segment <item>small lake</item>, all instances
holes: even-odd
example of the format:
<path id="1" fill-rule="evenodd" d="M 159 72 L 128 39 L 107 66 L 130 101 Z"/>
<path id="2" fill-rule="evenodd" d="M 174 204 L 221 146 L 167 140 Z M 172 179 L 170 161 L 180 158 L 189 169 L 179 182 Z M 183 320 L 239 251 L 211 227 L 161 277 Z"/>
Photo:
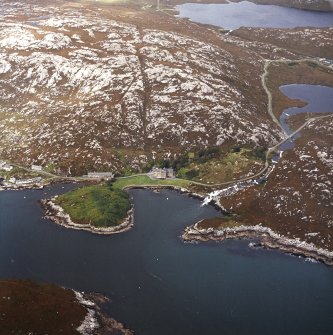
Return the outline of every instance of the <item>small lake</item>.
<path id="1" fill-rule="evenodd" d="M 238 3 L 218 4 L 199 4 L 189 3 L 176 6 L 176 8 L 179 12 L 179 17 L 189 18 L 191 21 L 218 26 L 230 30 L 238 29 L 242 26 L 247 27 L 286 28 L 305 27 L 327 27 L 333 25 L 333 12 L 326 13 L 322 12 L 309 11 L 272 5 L 258 5 L 247 1 L 243 1 Z"/>
<path id="2" fill-rule="evenodd" d="M 280 87 L 280 91 L 291 99 L 297 99 L 302 101 L 307 104 L 303 107 L 294 107 L 285 109 L 281 115 L 279 120 L 282 127 L 287 134 L 292 134 L 293 130 L 289 128 L 288 121 L 289 117 L 295 115 L 302 113 L 333 113 L 333 88 L 325 86 L 318 85 L 300 84 L 292 84 L 290 85 L 285 85 Z M 280 146 L 279 150 L 283 150 L 292 149 L 294 146 L 294 140 L 300 136 L 299 133 L 291 139 Z"/>
<path id="3" fill-rule="evenodd" d="M 40 217 L 44 214 L 36 201 L 63 192 L 77 186 L 59 184 L 40 190 L 10 191 L 0 192 L 0 278 L 22 278 L 55 283 L 83 291 L 103 293 L 111 298 L 111 303 L 105 308 L 109 313 L 136 331 L 137 335 L 222 335 L 236 334 L 275 335 L 331 335 L 333 327 L 333 268 L 275 251 L 250 249 L 247 241 L 229 241 L 222 243 L 184 244 L 178 237 L 185 226 L 202 219 L 222 215 L 211 206 L 201 207 L 200 201 L 170 190 L 162 190 L 159 194 L 149 190 L 136 189 L 130 192 L 135 205 L 135 227 L 126 233 L 110 236 L 93 235 L 87 232 L 66 229 Z"/>

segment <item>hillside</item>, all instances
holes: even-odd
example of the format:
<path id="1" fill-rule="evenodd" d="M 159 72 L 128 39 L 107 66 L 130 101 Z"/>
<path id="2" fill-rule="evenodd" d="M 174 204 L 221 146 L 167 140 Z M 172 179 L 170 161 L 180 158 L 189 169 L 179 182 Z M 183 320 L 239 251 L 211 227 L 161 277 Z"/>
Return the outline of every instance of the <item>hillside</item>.
<path id="1" fill-rule="evenodd" d="M 52 165 L 59 175 L 80 175 L 92 170 L 110 170 L 115 173 L 132 173 L 153 165 L 155 159 L 174 158 L 174 162 L 190 155 L 194 157 L 203 149 L 217 149 L 222 156 L 200 165 L 192 161 L 182 167 L 185 178 L 191 172 L 198 182 L 196 188 L 210 191 L 201 181 L 220 189 L 218 183 L 228 182 L 259 170 L 262 165 L 250 166 L 248 157 L 243 157 L 243 162 L 231 158 L 237 156 L 236 149 L 248 151 L 272 147 L 284 137 L 277 119 L 284 108 L 303 103 L 290 100 L 279 91 L 279 86 L 290 83 L 307 83 L 332 86 L 332 70 L 319 58 L 330 56 L 332 49 L 332 28 L 265 29 L 242 28 L 229 34 L 213 27 L 196 24 L 163 12 L 131 4 L 97 4 L 89 2 L 72 2 L 58 0 L 54 2 L 37 1 L 19 2 L 1 1 L 0 34 L 0 157 L 27 166 L 31 164 Z M 294 149 L 285 152 L 264 185 L 251 187 L 221 200 L 225 208 L 236 213 L 240 222 L 247 224 L 262 223 L 280 233 L 307 240 L 326 248 L 332 249 L 330 234 L 332 212 L 331 171 L 331 124 L 329 118 L 317 120 L 304 127 Z M 303 116 L 294 121 L 299 126 L 306 122 Z"/>
<path id="2" fill-rule="evenodd" d="M 238 214 L 238 221 L 247 225 L 260 224 L 266 227 L 270 227 L 274 231 L 290 238 L 298 238 L 303 241 L 310 242 L 324 249 L 333 250 L 333 242 L 331 234 L 333 223 L 333 202 L 332 189 L 333 175 L 332 152 L 329 147 L 332 142 L 332 118 L 326 118 L 313 122 L 301 132 L 301 136 L 296 142 L 296 148 L 286 151 L 270 175 L 266 183 L 259 187 L 254 186 L 238 193 L 233 196 L 220 199 L 225 208 Z"/>
<path id="3" fill-rule="evenodd" d="M 34 162 L 43 165 L 53 162 L 61 173 L 81 174 L 88 169 L 105 169 L 118 170 L 126 166 L 137 168 L 156 155 L 174 154 L 185 149 L 207 146 L 232 146 L 238 143 L 253 146 L 267 146 L 277 141 L 282 135 L 266 113 L 266 96 L 259 80 L 264 61 L 256 54 L 231 43 L 224 42 L 222 36 L 195 24 L 161 13 L 143 10 L 135 6 L 106 6 L 98 8 L 88 4 L 66 3 L 58 1 L 53 5 L 43 5 L 38 2 L 19 2 L 13 7 L 9 1 L 1 1 L 2 15 L 0 19 L 0 120 L 0 144 L 2 157 L 28 165 Z"/>

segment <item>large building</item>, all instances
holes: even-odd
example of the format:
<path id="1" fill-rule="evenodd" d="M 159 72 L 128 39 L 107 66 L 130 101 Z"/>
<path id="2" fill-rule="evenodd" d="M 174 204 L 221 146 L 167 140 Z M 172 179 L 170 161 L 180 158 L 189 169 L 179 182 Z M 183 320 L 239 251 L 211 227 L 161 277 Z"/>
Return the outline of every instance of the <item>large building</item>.
<path id="1" fill-rule="evenodd" d="M 175 176 L 174 170 L 171 168 L 160 168 L 154 167 L 150 173 L 150 174 L 152 178 L 161 179 L 174 178 Z"/>
<path id="2" fill-rule="evenodd" d="M 43 167 L 39 165 L 31 165 L 31 169 L 35 171 L 42 171 L 43 169 Z"/>
<path id="3" fill-rule="evenodd" d="M 0 168 L 1 170 L 10 171 L 14 168 L 13 167 L 5 162 L 5 161 L 0 160 Z"/>

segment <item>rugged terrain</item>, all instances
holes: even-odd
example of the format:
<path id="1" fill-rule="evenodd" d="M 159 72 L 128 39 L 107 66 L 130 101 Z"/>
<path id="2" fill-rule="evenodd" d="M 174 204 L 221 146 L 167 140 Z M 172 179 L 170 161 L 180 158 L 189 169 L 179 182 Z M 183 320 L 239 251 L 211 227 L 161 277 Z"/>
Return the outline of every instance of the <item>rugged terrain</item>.
<path id="1" fill-rule="evenodd" d="M 288 83 L 305 83 L 333 85 L 332 70 L 323 64 L 321 58 L 332 55 L 332 28 L 263 29 L 245 28 L 226 34 L 212 27 L 203 26 L 134 4 L 98 5 L 88 2 L 46 1 L 17 2 L 1 1 L 0 32 L 0 151 L 0 157 L 28 166 L 32 163 L 52 165 L 57 173 L 78 175 L 90 170 L 137 171 L 160 156 L 170 158 L 206 147 L 219 147 L 226 151 L 236 147 L 272 147 L 284 136 L 276 120 L 284 107 L 303 104 L 299 101 L 292 101 L 279 92 L 279 86 Z M 264 186 L 251 188 L 223 201 L 225 206 L 240 214 L 241 221 L 262 221 L 252 202 L 256 202 L 265 215 L 265 224 L 279 226 L 284 233 L 291 233 L 285 222 L 318 222 L 326 232 L 331 223 L 332 193 L 329 187 L 331 181 L 330 118 L 318 120 L 306 126 L 294 149 L 285 153 L 272 172 Z M 277 195 L 286 202 L 274 208 Z M 322 244 L 319 236 L 315 241 L 328 247 L 326 235 Z M 300 174 L 299 170 L 312 171 L 316 175 Z M 317 178 L 327 188 L 320 188 L 316 183 Z M 298 205 L 294 202 L 298 191 L 300 195 Z M 204 177 L 213 185 L 215 178 Z M 220 164 L 207 164 L 210 170 Z M 309 231 L 300 229 L 301 237 Z M 315 167 L 309 169 L 303 164 L 311 164 Z M 298 118 L 298 126 L 306 120 Z M 291 230 L 298 231 L 294 223 Z M 305 139 L 312 138 L 310 145 Z M 311 207 L 312 215 L 307 212 Z"/>
<path id="2" fill-rule="evenodd" d="M 105 298 L 99 295 L 84 295 L 78 292 L 60 287 L 50 284 L 43 284 L 20 280 L 2 280 L 0 283 L 0 294 L 1 298 L 0 305 L 0 335 L 17 334 L 47 334 L 54 335 L 63 334 L 70 335 L 78 334 L 115 335 L 117 334 L 130 335 L 134 333 L 129 330 L 125 329 L 122 324 L 111 318 L 103 315 L 100 311 L 99 305 L 103 304 Z"/>
<path id="3" fill-rule="evenodd" d="M 246 225 L 252 225 L 261 224 L 285 236 L 299 239 L 333 251 L 332 229 L 333 221 L 333 195 L 332 191 L 333 175 L 333 155 L 332 146 L 333 142 L 332 131 L 333 117 L 331 109 L 328 114 L 300 114 L 291 118 L 289 124 L 295 130 L 311 117 L 318 118 L 305 126 L 300 132 L 293 149 L 286 150 L 269 175 L 265 184 L 251 187 L 232 196 L 220 199 L 223 206 L 229 211 L 237 213 L 237 221 Z M 333 71 L 329 70 L 308 62 L 298 63 L 279 62 L 271 64 L 269 68 L 268 87 L 273 93 L 273 112 L 278 118 L 283 109 L 289 106 L 302 106 L 304 102 L 297 100 L 292 100 L 282 94 L 278 88 L 281 84 L 296 83 L 321 84 L 333 87 Z"/>
<path id="4" fill-rule="evenodd" d="M 227 194 L 218 200 L 226 210 L 235 214 L 232 224 L 250 226 L 260 225 L 271 229 L 282 236 L 307 242 L 327 250 L 333 250 L 332 230 L 333 220 L 333 195 L 332 191 L 333 175 L 332 127 L 333 121 L 332 109 L 326 114 L 305 113 L 292 117 L 289 124 L 294 131 L 306 123 L 305 127 L 299 132 L 294 148 L 284 151 L 264 184 L 254 185 L 233 194 Z M 283 110 L 288 106 L 304 106 L 304 102 L 297 100 L 292 100 L 282 94 L 278 88 L 281 84 L 295 83 L 324 84 L 328 86 L 333 86 L 333 76 L 332 71 L 310 62 L 303 62 L 299 63 L 284 61 L 270 64 L 267 83 L 272 95 L 273 112 L 278 118 Z M 200 223 L 201 228 L 224 229 L 230 222 L 223 220 L 208 221 Z M 311 122 L 309 118 L 315 118 Z"/>
<path id="5" fill-rule="evenodd" d="M 269 44 L 274 44 L 276 47 L 287 50 L 294 53 L 309 57 L 321 57 L 331 59 L 333 52 L 332 40 L 333 28 L 313 28 L 309 27 L 305 28 L 287 28 L 283 29 L 261 28 L 254 28 L 242 27 L 232 32 L 232 36 L 237 36 L 244 40 L 251 41 L 255 44 L 259 42 Z"/>
<path id="6" fill-rule="evenodd" d="M 279 130 L 267 115 L 265 93 L 259 82 L 264 60 L 235 44 L 226 43 L 220 35 L 203 27 L 159 13 L 145 11 L 135 7 L 108 7 L 96 8 L 90 5 L 57 2 L 55 6 L 21 2 L 14 6 L 9 2 L 1 1 L 0 41 L 1 153 L 2 157 L 28 165 L 33 162 L 45 165 L 53 162 L 62 172 L 81 173 L 89 169 L 121 169 L 125 164 L 137 167 L 158 153 L 175 153 L 195 147 L 243 144 L 268 146 L 282 138 Z"/>
<path id="7" fill-rule="evenodd" d="M 265 163 L 250 164 L 247 155 L 238 160 L 236 148 L 248 150 L 273 147 L 285 136 L 276 121 L 285 107 L 304 105 L 302 101 L 289 99 L 279 91 L 279 86 L 291 83 L 306 83 L 333 86 L 333 72 L 320 58 L 330 59 L 333 52 L 332 28 L 263 29 L 243 27 L 229 34 L 213 27 L 203 26 L 130 3 L 113 5 L 79 1 L 0 1 L 0 158 L 28 167 L 33 163 L 52 167 L 59 175 L 80 175 L 92 170 L 107 170 L 122 172 L 139 171 L 158 158 L 178 158 L 191 152 L 196 154 L 203 148 L 218 148 L 226 154 L 223 158 L 186 166 L 189 171 L 198 170 L 197 185 L 189 185 L 187 180 L 158 181 L 158 185 L 176 185 L 203 193 L 221 189 L 221 183 L 256 173 Z M 301 131 L 293 149 L 284 152 L 264 183 L 258 185 L 248 182 L 245 188 L 237 191 L 232 188 L 215 197 L 225 210 L 234 215 L 227 220 L 214 219 L 201 222 L 199 228 L 217 232 L 226 228 L 259 226 L 263 233 L 272 232 L 294 241 L 306 242 L 333 252 L 333 123 L 332 116 L 325 117 L 308 122 Z M 72 291 L 29 283 L 1 282 L 0 324 L 4 322 L 7 328 L 0 327 L 0 335 L 13 330 L 50 329 L 49 334 L 61 327 L 67 327 L 67 333 L 75 333 L 87 312 L 76 300 Z M 117 179 L 119 188 L 135 184 L 149 185 L 154 184 L 147 176 L 137 176 L 130 180 Z M 299 115 L 290 121 L 294 130 L 304 124 L 311 115 Z M 327 10 L 326 2 L 312 1 L 307 9 L 321 5 L 315 9 Z M 304 2 L 294 0 L 287 5 L 303 7 Z M 112 320 L 113 324 L 126 334 L 121 325 Z M 17 322 L 17 314 L 27 316 Z M 252 230 L 250 237 L 257 237 L 257 232 Z M 112 332 L 107 324 L 106 333 Z M 199 182 L 208 182 L 210 187 Z"/>
<path id="8" fill-rule="evenodd" d="M 333 208 L 332 185 L 333 179 L 332 126 L 332 118 L 328 117 L 311 123 L 303 129 L 294 149 L 285 152 L 264 184 L 259 186 L 253 186 L 228 197 L 224 197 L 219 200 L 225 209 L 238 215 L 233 219 L 239 223 L 251 226 L 259 224 L 270 228 L 274 231 L 290 238 L 298 238 L 303 241 L 309 242 L 328 250 L 333 250 L 332 228 Z M 214 228 L 219 225 L 214 221 Z M 209 222 L 207 227 L 211 226 Z"/>

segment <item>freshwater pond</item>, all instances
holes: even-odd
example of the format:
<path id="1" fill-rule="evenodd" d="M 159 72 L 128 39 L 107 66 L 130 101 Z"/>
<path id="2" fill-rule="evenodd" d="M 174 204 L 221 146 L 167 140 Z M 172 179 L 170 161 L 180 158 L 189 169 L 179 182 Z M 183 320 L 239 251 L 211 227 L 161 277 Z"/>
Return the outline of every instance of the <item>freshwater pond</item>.
<path id="1" fill-rule="evenodd" d="M 281 92 L 287 96 L 291 99 L 297 99 L 302 101 L 307 104 L 303 107 L 293 107 L 285 109 L 281 115 L 279 119 L 281 125 L 284 130 L 288 135 L 293 133 L 293 130 L 289 128 L 288 121 L 289 117 L 295 115 L 302 113 L 333 113 L 333 88 L 325 86 L 318 85 L 300 84 L 291 84 L 289 85 L 285 85 L 280 87 Z M 279 150 L 282 151 L 294 148 L 294 141 L 301 135 L 297 134 L 281 145 Z"/>
<path id="2" fill-rule="evenodd" d="M 225 29 L 232 30 L 242 27 L 255 27 L 278 28 L 313 27 L 327 27 L 333 25 L 333 12 L 324 12 L 308 11 L 292 8 L 270 5 L 260 5 L 247 1 L 242 1 L 238 3 L 218 4 L 200 4 L 188 3 L 176 6 L 176 8 L 179 12 L 179 17 L 189 18 L 191 21 L 223 27 Z"/>
<path id="3" fill-rule="evenodd" d="M 333 269 L 320 263 L 314 263 L 276 251 L 250 249 L 247 241 L 229 241 L 221 243 L 186 244 L 179 239 L 180 232 L 187 226 L 203 218 L 221 216 L 220 212 L 210 206 L 202 207 L 200 201 L 171 190 L 163 190 L 159 193 L 140 189 L 130 191 L 135 207 L 135 227 L 126 233 L 109 236 L 94 235 L 88 232 L 69 230 L 42 218 L 43 211 L 38 204 L 39 199 L 61 193 L 77 186 L 57 184 L 41 190 L 9 191 L 0 192 L 0 278 L 21 278 L 55 283 L 86 292 L 101 292 L 112 299 L 106 308 L 107 312 L 141 335 L 227 334 L 326 335 L 332 334 L 333 324 Z"/>

